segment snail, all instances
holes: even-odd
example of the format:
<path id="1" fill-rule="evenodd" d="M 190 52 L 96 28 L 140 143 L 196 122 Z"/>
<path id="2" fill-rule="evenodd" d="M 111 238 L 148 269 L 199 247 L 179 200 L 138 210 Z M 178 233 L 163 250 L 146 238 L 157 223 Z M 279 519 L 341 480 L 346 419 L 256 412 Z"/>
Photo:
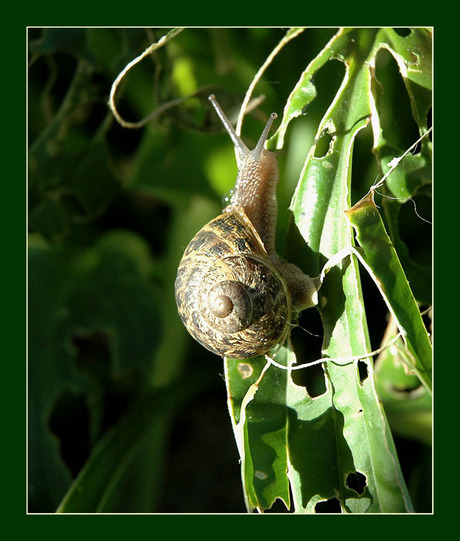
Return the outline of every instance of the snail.
<path id="1" fill-rule="evenodd" d="M 275 112 L 271 114 L 255 148 L 250 151 L 237 134 L 212 94 L 210 100 L 235 146 L 238 168 L 236 183 L 228 205 L 223 209 L 223 213 L 206 224 L 190 241 L 179 264 L 175 285 L 176 302 L 179 314 L 189 333 L 205 348 L 222 357 L 245 359 L 267 353 L 286 339 L 293 320 L 301 310 L 317 304 L 318 283 L 293 264 L 283 261 L 276 252 L 275 239 L 277 212 L 276 188 L 279 176 L 277 159 L 278 153 L 266 150 L 264 146 L 273 123 L 277 116 Z"/>

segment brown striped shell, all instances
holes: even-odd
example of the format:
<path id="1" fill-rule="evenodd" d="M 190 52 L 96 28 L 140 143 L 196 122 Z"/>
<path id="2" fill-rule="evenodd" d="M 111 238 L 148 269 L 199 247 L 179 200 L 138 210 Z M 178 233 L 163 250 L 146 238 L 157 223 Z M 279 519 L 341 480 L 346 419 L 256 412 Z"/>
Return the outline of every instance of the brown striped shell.
<path id="1" fill-rule="evenodd" d="M 232 210 L 213 219 L 197 233 L 188 246 L 179 265 L 175 287 L 178 312 L 189 333 L 202 345 L 217 355 L 234 358 L 248 358 L 265 353 L 285 339 L 291 319 L 291 300 L 285 281 L 272 264 L 258 234 L 243 212 Z"/>

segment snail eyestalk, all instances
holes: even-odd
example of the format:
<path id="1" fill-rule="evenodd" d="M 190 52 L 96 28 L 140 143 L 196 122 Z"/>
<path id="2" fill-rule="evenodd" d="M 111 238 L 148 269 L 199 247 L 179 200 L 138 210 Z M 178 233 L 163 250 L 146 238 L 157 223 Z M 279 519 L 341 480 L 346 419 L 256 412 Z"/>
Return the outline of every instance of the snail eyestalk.
<path id="1" fill-rule="evenodd" d="M 238 151 L 240 155 L 245 155 L 249 153 L 249 150 L 242 140 L 237 134 L 235 130 L 225 114 L 216 100 L 214 95 L 212 93 L 209 97 L 209 101 L 211 102 L 219 117 L 221 121 L 231 138 L 233 142 L 235 147 Z"/>

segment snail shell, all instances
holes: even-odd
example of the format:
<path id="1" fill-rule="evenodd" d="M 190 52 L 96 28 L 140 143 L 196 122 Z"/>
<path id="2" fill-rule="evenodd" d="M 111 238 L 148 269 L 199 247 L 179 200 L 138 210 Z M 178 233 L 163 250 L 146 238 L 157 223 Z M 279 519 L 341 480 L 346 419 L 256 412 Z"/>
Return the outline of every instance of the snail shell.
<path id="1" fill-rule="evenodd" d="M 188 246 L 180 263 L 176 280 L 176 301 L 180 317 L 190 334 L 202 345 L 217 355 L 234 358 L 248 358 L 265 353 L 285 339 L 291 319 L 291 299 L 285 280 L 273 265 L 256 230 L 243 212 L 234 209 L 212 220 L 197 233 Z"/>
<path id="2" fill-rule="evenodd" d="M 230 203 L 221 215 L 211 221 L 194 236 L 186 249 L 179 265 L 175 285 L 176 302 L 179 314 L 189 333 L 203 346 L 219 356 L 242 359 L 264 354 L 277 345 L 283 343 L 288 334 L 294 314 L 317 303 L 317 283 L 293 264 L 281 260 L 275 250 L 275 236 L 277 212 L 276 189 L 278 177 L 277 153 L 266 150 L 264 145 L 276 114 L 271 115 L 255 148 L 250 151 L 236 133 L 214 97 L 210 95 L 210 100 L 234 143 L 238 162 L 238 175 Z"/>

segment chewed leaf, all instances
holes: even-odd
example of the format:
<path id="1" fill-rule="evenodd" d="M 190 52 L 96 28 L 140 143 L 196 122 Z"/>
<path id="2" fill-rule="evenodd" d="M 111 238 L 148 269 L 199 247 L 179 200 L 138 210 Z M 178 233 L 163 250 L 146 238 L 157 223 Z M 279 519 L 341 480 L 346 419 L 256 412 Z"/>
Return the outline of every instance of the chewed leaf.
<path id="1" fill-rule="evenodd" d="M 432 80 L 431 76 L 432 66 L 432 29 L 424 28 L 411 29 L 410 33 L 406 36 L 400 36 L 393 28 L 384 29 L 384 31 L 389 43 L 389 49 L 398 59 L 400 66 L 402 76 L 428 90 L 432 91 Z"/>
<path id="2" fill-rule="evenodd" d="M 341 29 L 309 64 L 302 74 L 299 80 L 290 95 L 285 106 L 282 121 L 277 131 L 270 140 L 270 142 L 276 142 L 276 148 L 283 148 L 285 134 L 289 124 L 293 119 L 303 114 L 306 108 L 317 96 L 317 91 L 314 82 L 314 76 L 324 65 L 332 59 L 344 59 L 344 52 L 346 50 L 349 39 L 348 35 L 351 29 Z"/>
<path id="3" fill-rule="evenodd" d="M 287 469 L 287 448 L 286 444 L 287 434 L 285 396 L 287 372 L 276 372 L 268 369 L 269 365 L 262 356 L 246 360 L 225 359 L 225 368 L 230 414 L 241 461 L 241 474 L 246 506 L 248 511 L 269 509 L 277 499 L 283 500 L 287 508 L 290 504 L 289 485 L 286 475 Z"/>
<path id="4" fill-rule="evenodd" d="M 242 377 L 234 370 L 226 370 L 230 409 L 236 431 L 242 464 L 243 485 L 249 507 L 263 510 L 276 496 L 284 500 L 285 484 L 274 485 L 281 480 L 283 467 L 287 469 L 294 509 L 296 513 L 335 512 L 411 512 L 413 508 L 398 461 L 388 422 L 375 388 L 373 366 L 368 355 L 371 351 L 361 286 L 358 259 L 344 258 L 329 271 L 319 292 L 319 309 L 324 329 L 322 356 L 331 359 L 324 367 L 324 391 L 320 396 L 310 397 L 306 388 L 295 383 L 289 368 L 296 364 L 296 356 L 288 347 L 282 347 L 254 393 L 250 386 L 261 372 L 261 364 L 239 393 Z M 295 222 L 309 249 L 308 260 L 303 262 L 310 275 L 315 277 L 327 261 L 353 246 L 354 213 L 360 214 L 356 206 L 346 214 L 351 205 L 351 181 L 359 172 L 352 171 L 355 139 L 358 133 L 371 124 L 375 143 L 381 150 L 385 143 L 381 133 L 378 109 L 373 91 L 375 58 L 380 49 L 387 48 L 397 60 L 407 85 L 421 84 L 429 88 L 417 70 L 425 71 L 426 63 L 416 56 L 427 47 L 427 40 L 416 32 L 407 39 L 387 29 L 341 29 L 308 65 L 288 98 L 279 129 L 270 141 L 270 147 L 282 148 L 288 128 L 293 119 L 303 114 L 318 96 L 315 77 L 323 66 L 333 60 L 342 62 L 345 67 L 343 79 L 316 131 L 316 138 L 311 149 L 305 149 L 305 160 L 291 204 Z M 378 249 L 378 238 L 374 247 L 377 268 L 383 269 L 390 258 L 394 262 L 388 272 L 399 284 L 395 291 L 385 291 L 390 309 L 398 314 L 409 346 L 409 353 L 415 360 L 411 365 L 429 388 L 429 342 L 412 316 L 420 317 L 414 299 L 404 287 L 394 254 Z M 392 179 L 394 189 L 409 197 L 415 188 L 408 180 L 424 186 L 423 172 L 430 166 L 424 155 L 409 156 L 400 174 Z M 256 480 L 266 482 L 268 469 L 255 466 L 263 462 L 262 455 L 269 449 L 273 453 L 272 466 L 277 475 L 271 477 L 272 498 L 265 498 Z M 423 94 L 411 92 L 413 114 L 421 117 L 427 109 Z M 254 436 L 255 421 L 261 431 L 263 446 Z M 414 51 L 403 51 L 403 39 L 414 46 Z M 307 364 L 299 370 L 308 379 L 310 369 Z M 363 209 L 363 220 L 370 215 L 369 209 Z M 344 363 L 338 361 L 351 357 L 356 360 Z M 237 404 L 244 404 L 242 418 Z M 361 257 L 367 269 L 369 263 Z"/>
<path id="5" fill-rule="evenodd" d="M 382 221 L 371 196 L 361 201 L 346 213 L 357 234 L 357 240 L 361 248 L 360 252 L 368 270 L 379 288 L 385 301 L 396 320 L 400 331 L 407 345 L 411 360 L 411 367 L 428 390 L 431 391 L 432 379 L 431 375 L 432 353 L 431 345 L 417 305 L 396 253 L 384 228 Z"/>

